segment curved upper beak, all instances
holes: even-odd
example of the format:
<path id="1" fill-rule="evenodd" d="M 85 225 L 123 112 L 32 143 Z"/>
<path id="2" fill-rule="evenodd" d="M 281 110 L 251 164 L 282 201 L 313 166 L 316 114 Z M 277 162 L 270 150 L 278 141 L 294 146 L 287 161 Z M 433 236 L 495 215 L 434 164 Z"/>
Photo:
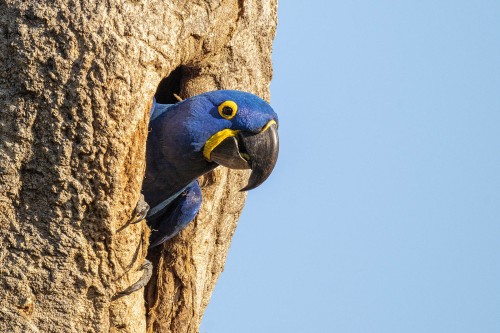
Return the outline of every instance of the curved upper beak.
<path id="1" fill-rule="evenodd" d="M 257 187 L 267 179 L 271 173 L 277 161 L 279 150 L 279 142 L 276 123 L 272 121 L 259 133 L 238 132 L 235 136 L 228 137 L 218 144 L 210 153 L 210 159 L 218 164 L 235 169 L 251 169 L 252 171 L 247 185 L 240 191 L 245 191 L 253 189 Z"/>

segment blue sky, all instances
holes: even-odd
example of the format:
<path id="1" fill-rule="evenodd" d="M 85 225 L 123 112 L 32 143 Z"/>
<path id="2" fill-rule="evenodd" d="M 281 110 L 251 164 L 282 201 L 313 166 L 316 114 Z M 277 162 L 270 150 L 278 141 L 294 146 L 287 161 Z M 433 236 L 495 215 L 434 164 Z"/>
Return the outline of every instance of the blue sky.
<path id="1" fill-rule="evenodd" d="M 271 178 L 258 189 L 251 191 L 232 244 L 225 269 L 220 278 L 200 329 L 201 333 L 292 332 L 416 332 L 420 333 L 467 332 L 500 333 L 500 1 L 282 1 L 278 11 L 279 20 L 273 55 L 274 73 L 271 89 L 271 103 L 280 116 L 280 158 Z"/>

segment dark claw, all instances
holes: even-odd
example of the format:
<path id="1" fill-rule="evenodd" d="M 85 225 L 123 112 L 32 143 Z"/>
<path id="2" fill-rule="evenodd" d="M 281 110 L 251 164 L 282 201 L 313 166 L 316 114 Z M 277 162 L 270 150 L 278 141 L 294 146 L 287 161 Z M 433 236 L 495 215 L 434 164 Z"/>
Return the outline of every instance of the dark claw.
<path id="1" fill-rule="evenodd" d="M 140 269 L 144 271 L 143 276 L 136 282 L 135 283 L 124 290 L 115 294 L 112 298 L 112 300 L 115 300 L 122 297 L 130 294 L 146 286 L 150 279 L 152 275 L 153 271 L 153 266 L 151 262 L 149 260 L 145 259 L 143 264 L 141 265 Z"/>
<path id="2" fill-rule="evenodd" d="M 134 216 L 131 221 L 130 223 L 133 224 L 141 222 L 146 217 L 148 212 L 150 208 L 150 206 L 145 202 L 143 193 L 142 193 L 134 211 Z"/>

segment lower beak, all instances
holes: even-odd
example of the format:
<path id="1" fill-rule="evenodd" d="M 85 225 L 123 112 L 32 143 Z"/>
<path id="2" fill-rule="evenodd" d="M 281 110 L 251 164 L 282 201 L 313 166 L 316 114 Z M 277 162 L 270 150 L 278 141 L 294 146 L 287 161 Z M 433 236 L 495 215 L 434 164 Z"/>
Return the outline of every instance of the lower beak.
<path id="1" fill-rule="evenodd" d="M 236 136 L 231 136 L 226 138 L 211 151 L 210 159 L 218 164 L 235 169 L 251 169 L 252 171 L 247 185 L 240 191 L 245 191 L 253 189 L 257 187 L 267 179 L 271 173 L 277 161 L 279 150 L 279 142 L 276 123 L 272 120 L 261 132 L 257 133 L 238 132 Z"/>

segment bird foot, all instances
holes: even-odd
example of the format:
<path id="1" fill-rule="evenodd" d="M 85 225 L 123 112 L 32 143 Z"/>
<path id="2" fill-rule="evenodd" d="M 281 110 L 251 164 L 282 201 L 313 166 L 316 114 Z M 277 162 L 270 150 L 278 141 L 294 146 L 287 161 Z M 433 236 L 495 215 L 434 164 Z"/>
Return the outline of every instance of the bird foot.
<path id="1" fill-rule="evenodd" d="M 141 278 L 136 282 L 124 290 L 115 294 L 111 300 L 115 300 L 122 297 L 130 294 L 142 288 L 147 285 L 147 284 L 151 278 L 153 271 L 153 266 L 151 262 L 149 260 L 145 259 L 143 264 L 141 265 L 140 269 L 144 271 L 144 272 Z"/>
<path id="2" fill-rule="evenodd" d="M 141 222 L 146 217 L 148 212 L 150 208 L 150 206 L 145 202 L 143 193 L 141 194 L 138 202 L 135 209 L 134 210 L 134 215 L 130 223 L 135 224 Z"/>

